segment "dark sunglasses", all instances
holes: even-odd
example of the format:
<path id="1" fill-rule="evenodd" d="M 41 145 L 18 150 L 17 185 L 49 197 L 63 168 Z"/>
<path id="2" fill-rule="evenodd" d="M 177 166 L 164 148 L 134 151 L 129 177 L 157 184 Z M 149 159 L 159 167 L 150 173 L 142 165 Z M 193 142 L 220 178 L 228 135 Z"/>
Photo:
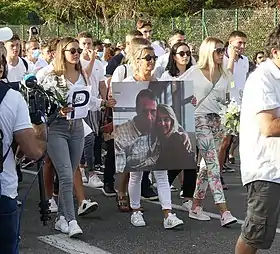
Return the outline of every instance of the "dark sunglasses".
<path id="1" fill-rule="evenodd" d="M 191 56 L 191 52 L 189 51 L 181 51 L 177 53 L 175 53 L 181 56 L 182 57 L 184 57 L 186 55 L 187 56 Z"/>
<path id="2" fill-rule="evenodd" d="M 218 54 L 224 54 L 226 50 L 226 48 L 215 48 L 214 51 Z"/>
<path id="3" fill-rule="evenodd" d="M 139 59 L 144 59 L 149 62 L 149 61 L 154 60 L 155 61 L 159 58 L 157 56 L 148 54 L 149 55 L 147 55 L 144 57 L 143 57 Z"/>
<path id="4" fill-rule="evenodd" d="M 258 59 L 263 59 L 265 57 L 263 56 L 258 56 Z"/>
<path id="5" fill-rule="evenodd" d="M 74 55 L 76 53 L 80 54 L 84 51 L 80 48 L 76 49 L 77 48 L 72 48 L 68 50 L 64 50 L 66 51 L 70 51 L 69 52 Z"/>

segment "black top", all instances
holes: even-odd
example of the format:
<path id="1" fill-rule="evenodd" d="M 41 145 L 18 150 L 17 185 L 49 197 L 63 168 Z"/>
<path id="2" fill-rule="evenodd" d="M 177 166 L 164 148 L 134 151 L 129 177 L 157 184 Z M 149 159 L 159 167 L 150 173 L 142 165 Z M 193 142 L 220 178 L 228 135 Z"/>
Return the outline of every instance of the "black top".
<path id="1" fill-rule="evenodd" d="M 119 54 L 112 57 L 108 62 L 108 64 L 106 68 L 106 75 L 113 75 L 114 72 L 116 68 L 120 65 L 121 65 L 122 61 L 124 57 L 125 56 L 121 53 L 119 53 Z"/>
<path id="2" fill-rule="evenodd" d="M 159 157 L 156 163 L 156 169 L 172 170 L 187 169 L 195 169 L 196 167 L 195 154 L 194 152 L 188 152 L 184 144 L 184 139 L 181 134 L 180 134 L 176 132 L 176 133 L 171 134 L 171 135 L 165 142 L 160 145 L 161 149 Z"/>

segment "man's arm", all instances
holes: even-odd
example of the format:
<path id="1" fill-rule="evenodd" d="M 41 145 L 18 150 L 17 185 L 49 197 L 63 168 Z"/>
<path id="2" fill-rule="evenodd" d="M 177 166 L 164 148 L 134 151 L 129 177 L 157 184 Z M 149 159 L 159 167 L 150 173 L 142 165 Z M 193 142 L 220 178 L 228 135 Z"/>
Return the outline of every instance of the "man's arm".
<path id="1" fill-rule="evenodd" d="M 127 163 L 126 159 L 126 155 L 125 150 L 122 143 L 121 142 L 118 136 L 117 137 L 115 132 L 113 135 L 115 139 L 114 138 L 115 144 L 115 154 L 116 158 L 115 162 L 116 166 L 116 173 L 123 173 L 125 169 Z"/>
<path id="2" fill-rule="evenodd" d="M 259 122 L 261 134 L 266 137 L 280 137 L 280 108 L 274 108 L 276 109 L 268 110 L 264 110 L 258 113 L 257 116 Z"/>
<path id="3" fill-rule="evenodd" d="M 105 100 L 106 100 L 107 96 L 107 87 L 105 83 L 105 81 L 100 81 L 99 84 L 99 92 L 101 96 L 102 99 Z"/>

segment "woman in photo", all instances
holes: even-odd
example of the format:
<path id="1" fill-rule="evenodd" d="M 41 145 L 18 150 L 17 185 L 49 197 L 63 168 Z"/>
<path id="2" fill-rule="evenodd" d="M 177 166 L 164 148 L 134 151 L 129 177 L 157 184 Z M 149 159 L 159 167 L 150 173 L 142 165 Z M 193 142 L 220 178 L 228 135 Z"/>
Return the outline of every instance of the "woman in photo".
<path id="1" fill-rule="evenodd" d="M 219 39 L 214 37 L 208 37 L 202 42 L 199 53 L 199 59 L 198 64 L 185 73 L 180 79 L 193 82 L 194 94 L 197 100 L 197 105 L 195 111 L 195 121 L 197 145 L 203 158 L 200 165 L 200 169 L 198 174 L 192 207 L 189 213 L 189 217 L 198 220 L 210 220 L 210 217 L 203 212 L 202 207 L 202 200 L 204 200 L 208 186 L 209 185 L 216 205 L 218 206 L 221 216 L 221 226 L 227 226 L 238 221 L 233 217 L 228 209 L 223 189 L 220 178 L 220 168 L 218 158 L 218 154 L 221 142 L 224 135 L 219 114 L 221 110 L 218 100 L 225 100 L 229 98 L 230 84 L 233 79 L 232 74 L 234 63 L 235 52 L 234 48 L 229 47 L 229 60 L 227 69 L 223 69 L 223 60 L 225 49 L 223 42 Z"/>

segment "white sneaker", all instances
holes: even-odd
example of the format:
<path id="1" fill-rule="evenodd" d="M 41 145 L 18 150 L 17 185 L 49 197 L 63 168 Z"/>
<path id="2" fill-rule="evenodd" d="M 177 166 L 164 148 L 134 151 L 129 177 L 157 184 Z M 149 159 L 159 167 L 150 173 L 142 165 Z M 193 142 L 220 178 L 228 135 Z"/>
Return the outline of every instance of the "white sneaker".
<path id="1" fill-rule="evenodd" d="M 49 205 L 49 209 L 51 213 L 55 213 L 58 212 L 58 207 L 56 203 L 56 202 L 53 197 L 49 200 L 50 207 Z"/>
<path id="2" fill-rule="evenodd" d="M 81 228 L 79 226 L 76 220 L 73 220 L 69 222 L 69 237 L 72 238 L 78 237 L 78 236 L 83 234 L 83 232 Z"/>
<path id="3" fill-rule="evenodd" d="M 183 190 L 181 190 L 179 194 L 180 198 L 183 199 L 184 199 L 183 194 Z"/>
<path id="4" fill-rule="evenodd" d="M 167 229 L 171 229 L 184 224 L 184 222 L 177 217 L 176 214 L 169 213 L 167 218 L 164 219 L 164 228 Z"/>
<path id="5" fill-rule="evenodd" d="M 193 210 L 190 210 L 189 213 L 189 218 L 195 219 L 203 221 L 208 221 L 212 219 L 208 216 L 209 215 L 204 214 L 202 207 L 198 206 Z"/>
<path id="6" fill-rule="evenodd" d="M 88 181 L 88 180 L 85 173 L 85 169 L 81 167 L 80 166 L 80 170 L 82 178 L 83 183 L 87 183 Z"/>
<path id="7" fill-rule="evenodd" d="M 90 200 L 83 200 L 82 203 L 78 209 L 78 216 L 82 216 L 90 213 L 96 210 L 97 210 L 98 206 L 99 206 L 97 202 L 94 202 L 89 199 Z"/>
<path id="8" fill-rule="evenodd" d="M 96 188 L 101 188 L 105 185 L 104 184 L 101 180 L 97 175 L 98 174 L 93 174 L 95 175 L 92 175 L 89 179 L 88 183 L 89 187 Z"/>
<path id="9" fill-rule="evenodd" d="M 191 209 L 193 204 L 192 200 L 187 200 L 189 201 L 184 201 L 182 205 L 183 208 L 186 209 L 189 213 Z"/>
<path id="10" fill-rule="evenodd" d="M 69 226 L 64 216 L 60 216 L 60 217 L 56 219 L 55 226 L 55 230 L 60 231 L 63 233 L 68 234 L 69 232 Z"/>
<path id="11" fill-rule="evenodd" d="M 146 226 L 146 224 L 143 217 L 143 213 L 139 211 L 135 212 L 134 211 L 132 215 L 131 216 L 131 221 L 132 225 L 136 226 L 134 227 L 139 227 Z"/>
<path id="12" fill-rule="evenodd" d="M 233 217 L 230 211 L 227 211 L 223 213 L 221 217 L 221 226 L 224 227 L 228 226 L 237 222 L 237 218 Z"/>

